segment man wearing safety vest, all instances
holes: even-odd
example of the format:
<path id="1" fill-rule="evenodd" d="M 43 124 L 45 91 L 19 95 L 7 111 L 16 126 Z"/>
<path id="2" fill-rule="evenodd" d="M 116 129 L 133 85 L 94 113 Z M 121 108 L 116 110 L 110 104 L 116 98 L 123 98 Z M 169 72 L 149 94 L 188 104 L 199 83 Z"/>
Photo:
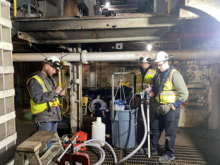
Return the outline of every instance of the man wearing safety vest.
<path id="1" fill-rule="evenodd" d="M 148 85 L 148 83 L 151 87 L 153 84 L 153 79 L 156 73 L 156 72 L 152 67 L 150 63 L 151 63 L 151 58 L 147 57 L 142 57 L 141 56 L 140 61 L 142 65 L 137 71 L 135 75 L 135 88 L 136 92 L 135 93 L 137 94 L 141 92 L 142 92 L 144 86 Z M 142 119 L 142 117 L 140 109 L 141 107 L 141 100 L 140 95 L 137 95 L 135 98 L 135 102 L 137 107 L 139 107 L 138 116 L 139 116 L 138 119 L 139 123 Z M 151 105 L 150 114 L 150 118 L 152 121 L 153 117 L 153 108 Z M 144 106 L 145 108 L 147 107 L 145 106 Z M 153 101 L 152 99 L 151 102 Z M 145 100 L 144 102 L 146 102 Z M 146 110 L 145 111 L 146 113 Z"/>
<path id="2" fill-rule="evenodd" d="M 31 112 L 32 114 L 33 119 L 36 124 L 36 127 L 37 131 L 57 131 L 57 122 L 61 120 L 60 102 L 58 101 L 60 100 L 64 97 L 65 91 L 63 91 L 57 98 L 56 95 L 62 91 L 62 88 L 58 86 L 57 85 L 55 81 L 52 77 L 52 75 L 56 73 L 56 69 L 62 69 L 62 65 L 57 57 L 53 56 L 51 56 L 47 58 L 46 57 L 43 67 L 41 71 L 39 71 L 32 77 L 27 81 L 27 87 L 30 97 Z M 49 140 L 47 148 L 48 150 L 52 145 L 52 144 Z"/>
<path id="3" fill-rule="evenodd" d="M 158 68 L 159 72 L 155 77 L 155 81 L 153 89 L 155 96 L 156 102 L 156 110 L 150 132 L 150 149 L 152 155 L 157 155 L 158 151 L 157 150 L 157 145 L 160 138 L 161 133 L 165 128 L 165 135 L 166 139 L 165 144 L 165 150 L 164 155 L 159 158 L 159 163 L 166 163 L 170 161 L 175 159 L 174 152 L 175 141 L 177 132 L 180 114 L 181 109 L 181 105 L 187 100 L 189 93 L 186 85 L 184 80 L 182 76 L 173 66 L 169 66 L 168 59 L 169 61 L 169 57 L 167 53 L 163 51 L 157 53 L 155 60 L 156 67 Z M 153 88 L 146 88 L 146 91 L 150 90 Z"/>

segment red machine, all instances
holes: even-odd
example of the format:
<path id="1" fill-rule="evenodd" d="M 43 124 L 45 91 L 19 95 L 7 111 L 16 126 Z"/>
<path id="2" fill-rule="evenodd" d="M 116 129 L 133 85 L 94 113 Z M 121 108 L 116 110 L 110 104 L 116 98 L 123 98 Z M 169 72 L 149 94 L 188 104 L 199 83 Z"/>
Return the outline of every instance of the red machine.
<path id="1" fill-rule="evenodd" d="M 79 162 L 83 164 L 81 165 L 90 165 L 90 161 L 89 156 L 85 153 L 81 153 L 77 152 L 75 153 L 65 153 L 65 154 L 61 159 L 58 165 L 66 165 L 65 162 L 68 161 L 72 163 Z"/>
<path id="2" fill-rule="evenodd" d="M 65 162 L 75 163 L 78 162 L 83 164 L 81 165 L 90 165 L 90 160 L 88 154 L 84 153 L 76 152 L 74 151 L 74 147 L 75 147 L 81 144 L 85 141 L 86 141 L 87 137 L 87 133 L 81 131 L 71 137 L 71 139 L 67 142 L 70 144 L 65 144 L 65 149 L 63 153 L 57 158 L 58 165 L 65 165 Z M 71 146 L 71 151 L 70 153 L 66 153 L 69 149 Z M 84 145 L 81 149 L 81 151 L 83 147 L 83 152 L 86 149 Z M 76 144 L 77 140 L 80 143 Z"/>
<path id="3" fill-rule="evenodd" d="M 69 140 L 70 141 L 72 141 L 76 135 L 79 136 L 77 140 L 76 138 L 76 143 L 72 145 L 74 145 L 74 147 L 76 147 L 80 145 L 86 141 L 87 139 L 87 133 L 82 131 L 80 131 L 78 132 L 72 136 Z M 80 151 L 85 151 L 86 149 L 85 145 L 84 147 L 83 145 L 79 150 Z M 66 148 L 69 144 L 70 143 L 67 143 L 62 145 Z"/>

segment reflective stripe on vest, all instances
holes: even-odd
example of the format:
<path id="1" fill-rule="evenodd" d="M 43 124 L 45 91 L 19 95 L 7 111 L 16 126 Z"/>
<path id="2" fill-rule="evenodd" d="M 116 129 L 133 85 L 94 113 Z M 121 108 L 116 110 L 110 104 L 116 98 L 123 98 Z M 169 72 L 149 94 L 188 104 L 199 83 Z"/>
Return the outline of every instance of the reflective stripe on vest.
<path id="1" fill-rule="evenodd" d="M 174 86 L 172 82 L 172 77 L 174 72 L 179 72 L 175 69 L 173 69 L 170 73 L 166 79 L 163 89 L 164 90 L 160 93 L 160 97 L 159 94 L 158 94 L 156 98 L 157 102 L 160 102 L 162 104 L 174 103 L 177 100 L 178 94 L 175 87 Z M 159 85 L 161 81 L 159 77 Z"/>
<path id="2" fill-rule="evenodd" d="M 29 88 L 28 91 L 31 98 L 30 100 L 31 108 L 32 115 L 42 112 L 47 109 L 48 109 L 48 105 L 46 101 L 46 103 L 39 103 L 39 104 L 34 102 L 32 99 L 31 95 L 29 91 Z M 37 80 L 42 87 L 43 89 L 43 93 L 47 92 L 48 91 L 43 82 L 36 74 L 35 76 L 31 77 L 27 82 L 27 87 L 28 85 L 29 80 L 33 78 Z M 60 103 L 58 98 L 55 99 L 57 100 L 53 102 L 49 102 L 50 107 L 57 107 Z"/>
<path id="3" fill-rule="evenodd" d="M 143 85 L 143 86 L 149 84 L 152 86 L 153 84 L 153 79 L 156 73 L 156 70 L 150 69 L 149 69 L 144 78 Z M 142 90 L 142 75 L 140 70 L 139 69 L 136 73 L 136 93 L 140 93 Z"/>

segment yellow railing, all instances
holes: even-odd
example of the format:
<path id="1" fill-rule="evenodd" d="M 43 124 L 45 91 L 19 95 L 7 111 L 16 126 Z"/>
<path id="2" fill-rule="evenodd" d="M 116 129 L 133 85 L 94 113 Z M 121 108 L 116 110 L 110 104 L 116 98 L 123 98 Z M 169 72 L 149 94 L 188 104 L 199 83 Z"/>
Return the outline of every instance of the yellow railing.
<path id="1" fill-rule="evenodd" d="M 170 14 L 171 4 L 171 0 L 168 0 L 168 14 Z"/>
<path id="2" fill-rule="evenodd" d="M 16 17 L 17 13 L 17 1 L 15 0 L 13 0 L 14 6 L 14 17 Z"/>

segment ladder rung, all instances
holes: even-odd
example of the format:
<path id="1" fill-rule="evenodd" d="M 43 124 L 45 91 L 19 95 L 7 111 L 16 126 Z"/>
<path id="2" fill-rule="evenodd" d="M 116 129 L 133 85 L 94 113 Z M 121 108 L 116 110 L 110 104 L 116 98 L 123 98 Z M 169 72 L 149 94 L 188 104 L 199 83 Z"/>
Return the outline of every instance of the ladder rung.
<path id="1" fill-rule="evenodd" d="M 63 147 L 62 145 L 54 145 L 40 158 L 41 160 L 42 165 L 48 165 L 48 164 L 58 153 Z"/>

